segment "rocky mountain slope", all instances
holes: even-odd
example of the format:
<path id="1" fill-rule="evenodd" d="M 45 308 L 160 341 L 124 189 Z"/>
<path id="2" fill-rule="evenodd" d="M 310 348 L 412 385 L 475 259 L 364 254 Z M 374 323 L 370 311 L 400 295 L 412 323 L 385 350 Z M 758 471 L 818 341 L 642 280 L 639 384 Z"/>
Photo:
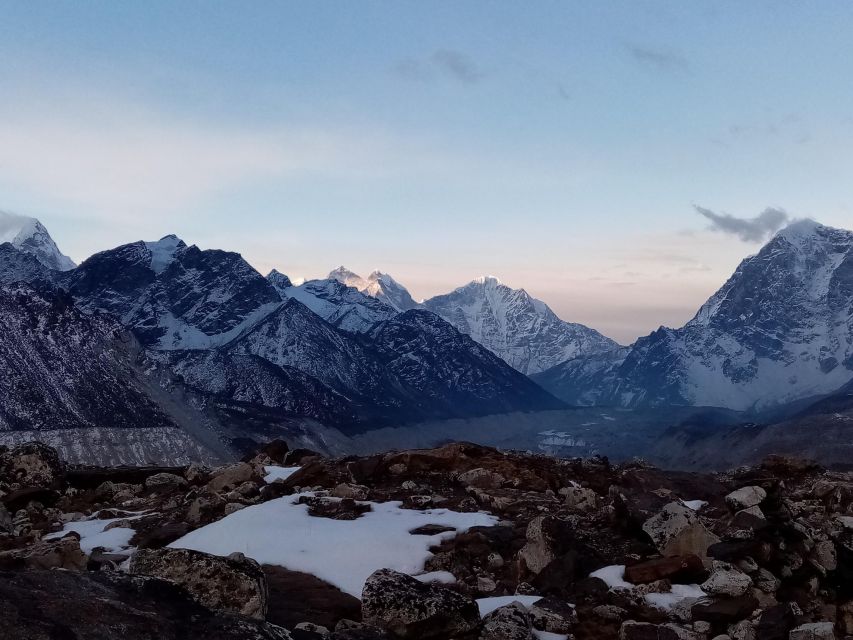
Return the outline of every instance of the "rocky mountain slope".
<path id="1" fill-rule="evenodd" d="M 39 290 L 22 283 L 0 287 L 0 396 L 0 443 L 36 438 L 57 443 L 67 459 L 143 463 L 148 460 L 168 461 L 213 460 L 223 458 L 224 448 L 208 430 L 204 418 L 187 407 L 182 411 L 173 411 L 173 401 L 166 390 L 156 383 L 151 363 L 147 363 L 136 338 L 108 316 L 83 314 L 67 294 L 45 287 Z"/>
<path id="2" fill-rule="evenodd" d="M 211 468 L 196 465 L 145 469 L 64 467 L 50 448 L 30 443 L 0 453 L 0 635 L 11 640 L 74 637 L 108 638 L 119 627 L 125 640 L 159 637 L 268 640 L 569 640 L 709 640 L 825 640 L 853 635 L 853 474 L 828 471 L 808 461 L 773 456 L 758 466 L 717 474 L 670 472 L 637 462 L 615 466 L 600 457 L 567 461 L 464 444 L 359 457 L 323 458 L 273 441 L 236 464 Z"/>
<path id="3" fill-rule="evenodd" d="M 512 289 L 496 278 L 488 276 L 476 280 L 447 294 L 434 297 L 422 303 L 425 308 L 439 315 L 523 373 L 530 375 L 543 371 L 572 358 L 595 355 L 619 347 L 614 341 L 587 327 L 559 319 L 545 303 L 532 297 L 522 289 Z"/>
<path id="4" fill-rule="evenodd" d="M 111 317 L 138 339 L 152 373 L 149 383 L 169 397 L 166 413 L 185 412 L 203 422 L 205 435 L 214 432 L 225 444 L 274 437 L 305 437 L 310 444 L 323 437 L 342 438 L 338 428 L 347 431 L 384 425 L 515 410 L 562 407 L 561 403 L 433 314 L 410 317 L 334 279 L 309 282 L 295 288 L 287 277 L 274 271 L 265 279 L 236 253 L 190 247 L 173 235 L 155 242 L 136 242 L 94 255 L 78 267 L 67 271 L 49 270 L 32 255 L 9 244 L 0 245 L 0 282 L 39 282 L 66 298 L 82 322 L 91 317 L 93 335 L 103 328 L 93 319 Z M 69 434 L 86 427 L 85 420 L 72 428 L 60 423 L 53 442 L 67 451 Z M 6 430 L 30 430 L 20 420 Z M 38 419 L 31 429 L 44 429 L 47 420 Z M 87 402 L 88 389 L 81 389 L 80 402 Z M 73 344 L 63 356 L 73 362 Z M 126 411 L 133 412 L 133 403 L 128 401 Z M 121 401 L 112 410 L 122 412 Z M 8 362 L 12 375 L 16 365 Z"/>
<path id="5" fill-rule="evenodd" d="M 36 219 L 12 214 L 0 211 L 0 245 L 7 243 L 20 250 L 34 257 L 47 269 L 62 271 L 73 269 L 75 265 L 71 259 L 61 253 L 44 226 Z"/>
<path id="6" fill-rule="evenodd" d="M 799 221 L 782 230 L 755 255 L 744 260 L 726 284 L 704 304 L 693 319 L 680 329 L 662 328 L 636 342 L 627 350 L 614 352 L 605 357 L 569 361 L 534 377 L 539 383 L 570 403 L 592 403 L 628 407 L 676 404 L 723 407 L 739 410 L 755 410 L 832 392 L 853 378 L 853 237 L 851 231 L 829 228 L 811 221 Z"/>

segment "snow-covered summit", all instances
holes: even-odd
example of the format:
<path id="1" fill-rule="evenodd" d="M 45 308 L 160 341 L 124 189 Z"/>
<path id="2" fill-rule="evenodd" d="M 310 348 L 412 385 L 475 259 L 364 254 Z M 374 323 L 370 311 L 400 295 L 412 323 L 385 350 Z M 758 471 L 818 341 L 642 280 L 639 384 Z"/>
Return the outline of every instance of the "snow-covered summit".
<path id="1" fill-rule="evenodd" d="M 406 288 L 389 275 L 378 270 L 372 271 L 366 279 L 342 266 L 330 272 L 329 277 L 379 300 L 399 312 L 410 310 L 420 306 L 412 297 Z"/>
<path id="2" fill-rule="evenodd" d="M 155 242 L 144 242 L 151 253 L 151 268 L 158 274 L 162 272 L 173 260 L 177 251 L 182 248 L 186 248 L 186 244 L 174 234 L 170 234 Z"/>
<path id="3" fill-rule="evenodd" d="M 523 373 L 529 374 L 538 373 L 574 357 L 599 353 L 618 348 L 618 344 L 594 330 L 583 325 L 563 321 L 543 302 L 532 297 L 523 289 L 512 289 L 493 276 L 484 276 L 456 289 L 451 293 L 434 297 L 424 302 L 424 307 L 436 313 Z"/>
<path id="4" fill-rule="evenodd" d="M 54 270 L 63 271 L 71 270 L 77 265 L 69 258 L 62 254 L 44 226 L 37 219 L 0 211 L 0 244 L 8 242 L 18 249 L 32 255 L 44 266 Z"/>

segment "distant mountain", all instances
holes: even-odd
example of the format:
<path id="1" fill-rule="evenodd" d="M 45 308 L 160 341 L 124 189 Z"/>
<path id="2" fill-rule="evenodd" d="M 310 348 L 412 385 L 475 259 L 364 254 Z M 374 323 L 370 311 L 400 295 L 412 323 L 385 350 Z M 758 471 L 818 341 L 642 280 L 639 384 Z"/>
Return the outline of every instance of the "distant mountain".
<path id="1" fill-rule="evenodd" d="M 282 296 L 298 300 L 329 323 L 343 330 L 358 333 L 368 332 L 375 324 L 389 319 L 397 315 L 398 310 L 386 304 L 378 298 L 373 297 L 334 278 L 325 280 L 312 280 L 298 286 L 276 287 Z"/>
<path id="2" fill-rule="evenodd" d="M 35 218 L 20 216 L 0 211 L 0 245 L 7 243 L 20 250 L 33 256 L 46 268 L 59 271 L 65 271 L 75 268 L 75 263 L 69 258 L 62 254 L 44 226 Z"/>
<path id="3" fill-rule="evenodd" d="M 757 410 L 831 392 L 853 379 L 853 232 L 835 229 L 805 220 L 783 229 L 754 256 L 745 259 L 725 285 L 701 307 L 695 317 L 680 329 L 662 328 L 637 341 L 630 349 L 609 354 L 609 363 L 599 358 L 571 360 L 534 377 L 539 383 L 566 401 L 629 407 L 671 405 L 675 404 L 723 407 L 738 410 Z"/>
<path id="4" fill-rule="evenodd" d="M 528 375 L 537 373 L 572 358 L 598 354 L 618 348 L 618 343 L 583 325 L 563 321 L 543 302 L 532 297 L 522 289 L 513 289 L 503 284 L 496 277 L 481 277 L 447 294 L 434 297 L 423 303 L 424 308 L 436 313 L 518 370 Z"/>
<path id="5" fill-rule="evenodd" d="M 374 271 L 365 279 L 342 266 L 330 272 L 328 277 L 360 291 L 371 297 L 379 300 L 398 312 L 402 312 L 417 308 L 420 306 L 412 297 L 406 288 L 390 276 L 379 271 Z"/>

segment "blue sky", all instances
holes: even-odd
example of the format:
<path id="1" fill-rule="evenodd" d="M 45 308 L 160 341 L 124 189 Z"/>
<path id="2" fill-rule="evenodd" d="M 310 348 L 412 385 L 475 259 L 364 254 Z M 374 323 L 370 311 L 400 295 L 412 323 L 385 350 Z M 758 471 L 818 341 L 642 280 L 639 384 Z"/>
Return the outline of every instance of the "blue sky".
<path id="1" fill-rule="evenodd" d="M 679 325 L 723 282 L 740 260 L 760 246 L 709 228 L 693 205 L 750 219 L 771 206 L 837 226 L 853 227 L 850 181 L 853 156 L 853 4 L 837 2 L 353 2 L 0 2 L 0 208 L 41 218 L 64 250 L 78 260 L 106 247 L 175 232 L 193 244 L 238 250 L 262 272 L 274 267 L 293 276 L 319 277 L 340 263 L 363 273 L 379 267 L 409 286 L 417 298 L 442 292 L 487 272 L 544 299 L 566 320 L 585 322 L 625 342 L 662 324 Z"/>

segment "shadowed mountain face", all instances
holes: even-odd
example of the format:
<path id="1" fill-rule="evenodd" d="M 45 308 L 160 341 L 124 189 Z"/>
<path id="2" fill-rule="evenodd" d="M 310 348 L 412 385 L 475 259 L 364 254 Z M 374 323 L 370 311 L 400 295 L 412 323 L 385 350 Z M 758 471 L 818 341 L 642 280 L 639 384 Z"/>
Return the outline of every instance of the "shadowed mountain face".
<path id="1" fill-rule="evenodd" d="M 533 377 L 543 386 L 570 403 L 598 404 L 630 407 L 675 404 L 724 407 L 739 410 L 761 409 L 831 392 L 853 378 L 853 325 L 849 322 L 853 308 L 853 232 L 831 228 L 809 221 L 798 222 L 778 233 L 758 254 L 743 261 L 727 283 L 703 305 L 694 318 L 680 329 L 662 328 L 625 349 L 604 356 L 569 361 Z"/>

